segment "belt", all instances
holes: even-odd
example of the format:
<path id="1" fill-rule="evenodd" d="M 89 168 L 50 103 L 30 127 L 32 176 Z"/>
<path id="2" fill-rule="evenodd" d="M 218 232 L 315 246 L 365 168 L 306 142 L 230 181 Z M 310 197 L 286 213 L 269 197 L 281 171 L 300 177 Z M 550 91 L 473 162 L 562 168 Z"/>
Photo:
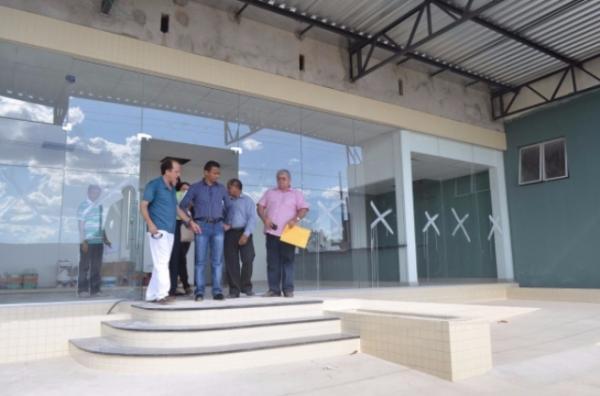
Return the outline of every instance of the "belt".
<path id="1" fill-rule="evenodd" d="M 204 217 L 200 217 L 200 218 L 195 219 L 202 222 L 205 222 L 211 224 L 215 224 L 220 222 L 223 221 L 223 217 L 214 219 Z"/>

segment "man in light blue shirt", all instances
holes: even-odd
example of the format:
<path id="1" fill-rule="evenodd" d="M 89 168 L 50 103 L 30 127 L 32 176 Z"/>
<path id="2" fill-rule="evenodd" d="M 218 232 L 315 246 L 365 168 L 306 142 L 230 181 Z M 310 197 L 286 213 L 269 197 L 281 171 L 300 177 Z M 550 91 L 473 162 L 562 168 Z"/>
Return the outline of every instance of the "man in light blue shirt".
<path id="1" fill-rule="evenodd" d="M 253 200 L 248 196 L 242 193 L 242 182 L 238 179 L 232 179 L 228 181 L 227 186 L 231 204 L 227 213 L 227 217 L 225 222 L 230 228 L 225 232 L 224 249 L 224 254 L 226 270 L 226 276 L 229 287 L 229 298 L 236 298 L 240 296 L 240 292 L 250 296 L 254 295 L 251 281 L 253 265 L 255 254 L 253 243 L 252 236 L 256 223 L 256 206 Z M 242 263 L 241 272 L 240 269 L 240 258 Z"/>

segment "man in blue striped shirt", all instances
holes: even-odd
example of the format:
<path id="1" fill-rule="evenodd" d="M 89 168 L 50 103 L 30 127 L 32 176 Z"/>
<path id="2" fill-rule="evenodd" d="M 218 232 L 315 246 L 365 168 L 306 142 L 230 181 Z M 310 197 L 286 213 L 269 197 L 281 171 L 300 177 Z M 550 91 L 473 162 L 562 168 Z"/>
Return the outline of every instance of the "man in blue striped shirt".
<path id="1" fill-rule="evenodd" d="M 256 206 L 254 202 L 248 195 L 242 194 L 242 182 L 235 178 L 228 181 L 227 185 L 231 203 L 227 216 L 226 222 L 231 228 L 225 233 L 224 248 L 224 254 L 227 279 L 229 286 L 229 298 L 236 298 L 240 296 L 240 292 L 249 296 L 254 295 L 251 281 L 253 265 L 255 254 L 252 237 L 252 234 L 256 225 Z M 242 263 L 241 272 L 240 271 L 240 258 Z"/>

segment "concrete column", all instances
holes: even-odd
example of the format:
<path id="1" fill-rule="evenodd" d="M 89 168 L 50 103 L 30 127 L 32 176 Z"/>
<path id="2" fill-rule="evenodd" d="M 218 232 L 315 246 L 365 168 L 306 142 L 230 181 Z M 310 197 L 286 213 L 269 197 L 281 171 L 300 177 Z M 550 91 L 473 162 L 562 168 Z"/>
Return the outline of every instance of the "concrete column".
<path id="1" fill-rule="evenodd" d="M 399 261 L 401 282 L 414 286 L 418 285 L 418 280 L 414 215 L 414 209 L 412 179 L 412 169 L 411 154 L 409 145 L 404 142 L 404 131 L 400 131 L 394 135 L 394 173 L 396 189 L 396 198 L 398 233 L 398 241 L 399 245 L 407 245 L 403 248 L 399 248 Z"/>
<path id="2" fill-rule="evenodd" d="M 506 183 L 504 169 L 504 162 L 502 153 L 498 153 L 497 165 L 490 168 L 489 172 L 490 176 L 490 187 L 493 217 L 499 218 L 499 224 L 503 234 L 496 232 L 494 236 L 497 270 L 497 276 L 499 280 L 508 281 L 514 281 L 514 276 L 512 254 L 511 238 L 508 206 L 506 192 Z"/>

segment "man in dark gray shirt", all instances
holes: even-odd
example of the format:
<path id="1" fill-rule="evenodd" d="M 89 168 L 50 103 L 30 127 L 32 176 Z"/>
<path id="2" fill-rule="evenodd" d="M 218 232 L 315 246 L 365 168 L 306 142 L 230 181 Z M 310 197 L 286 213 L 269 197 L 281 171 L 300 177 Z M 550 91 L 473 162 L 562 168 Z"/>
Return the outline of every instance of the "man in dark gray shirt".
<path id="1" fill-rule="evenodd" d="M 249 296 L 254 295 L 251 281 L 253 265 L 255 254 L 252 237 L 257 218 L 254 201 L 248 196 L 242 193 L 242 182 L 238 179 L 232 179 L 228 181 L 227 186 L 231 201 L 231 205 L 227 215 L 226 223 L 231 227 L 225 234 L 225 239 L 224 243 L 225 249 L 224 257 L 227 277 L 227 281 L 229 285 L 229 298 L 235 298 L 239 297 L 241 292 Z M 242 263 L 242 267 L 240 272 L 240 258 Z"/>

